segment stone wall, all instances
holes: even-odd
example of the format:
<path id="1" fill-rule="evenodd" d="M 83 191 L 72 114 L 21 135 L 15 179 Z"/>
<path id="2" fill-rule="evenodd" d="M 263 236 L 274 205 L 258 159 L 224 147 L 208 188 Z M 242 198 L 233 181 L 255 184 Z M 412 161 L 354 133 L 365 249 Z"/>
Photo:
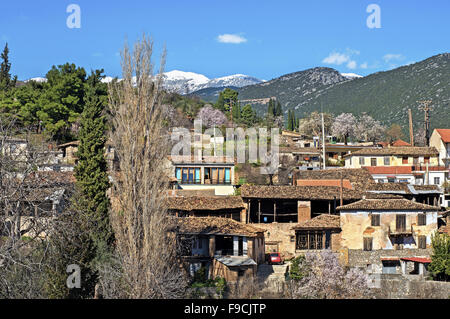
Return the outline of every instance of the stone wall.
<path id="1" fill-rule="evenodd" d="M 341 252 L 342 256 L 346 256 L 343 259 L 345 265 L 352 267 L 360 267 L 367 268 L 368 263 L 369 264 L 382 266 L 381 257 L 430 257 L 431 253 L 431 249 L 414 249 L 392 250 L 380 250 L 368 251 L 348 249 L 342 249 Z"/>
<path id="2" fill-rule="evenodd" d="M 376 298 L 391 299 L 446 299 L 450 298 L 450 282 L 441 282 L 428 280 L 424 280 L 423 277 L 417 276 L 387 275 L 381 275 L 378 281 L 378 287 L 373 289 Z"/>
<path id="3" fill-rule="evenodd" d="M 290 257 L 294 256 L 295 252 L 295 232 L 292 228 L 297 224 L 294 223 L 263 223 L 259 224 L 252 224 L 255 226 L 267 230 L 264 234 L 264 237 L 266 245 L 266 253 L 272 252 L 271 248 L 277 247 L 274 245 L 269 244 L 277 241 L 278 245 L 278 249 L 281 254 L 283 258 Z M 293 241 L 290 239 L 293 238 Z"/>

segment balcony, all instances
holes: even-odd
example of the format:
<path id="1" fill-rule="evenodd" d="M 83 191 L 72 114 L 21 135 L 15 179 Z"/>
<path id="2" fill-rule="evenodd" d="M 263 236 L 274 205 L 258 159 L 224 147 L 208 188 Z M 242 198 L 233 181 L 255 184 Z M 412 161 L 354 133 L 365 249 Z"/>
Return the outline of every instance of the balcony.
<path id="1" fill-rule="evenodd" d="M 389 237 L 394 236 L 412 236 L 414 233 L 412 224 L 410 227 L 396 227 L 395 229 L 391 229 L 391 227 L 389 224 L 388 231 L 388 235 Z"/>

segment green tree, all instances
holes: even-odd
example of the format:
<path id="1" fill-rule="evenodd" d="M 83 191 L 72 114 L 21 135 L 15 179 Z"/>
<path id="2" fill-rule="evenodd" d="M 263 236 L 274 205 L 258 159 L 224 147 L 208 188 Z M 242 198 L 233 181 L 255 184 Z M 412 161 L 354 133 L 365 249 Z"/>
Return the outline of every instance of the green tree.
<path id="1" fill-rule="evenodd" d="M 11 67 L 11 63 L 9 61 L 9 50 L 7 42 L 1 55 L 1 57 L 2 61 L 0 67 L 0 91 L 7 91 L 15 87 L 17 79 L 17 75 L 12 78 L 11 77 L 10 71 Z"/>
<path id="2" fill-rule="evenodd" d="M 104 156 L 106 139 L 106 127 L 105 111 L 108 101 L 106 84 L 101 83 L 102 75 L 103 70 L 97 70 L 89 76 L 86 86 L 86 95 L 84 98 L 85 107 L 81 115 L 81 126 L 79 134 L 80 143 L 77 154 L 78 159 L 78 163 L 75 169 L 75 174 L 77 181 L 77 186 L 81 194 L 79 202 L 82 206 L 83 211 L 88 215 L 88 219 L 92 222 L 91 235 L 97 251 L 97 258 L 101 260 L 109 252 L 109 248 L 114 238 L 109 219 L 109 211 L 110 203 L 106 193 L 110 186 L 107 171 L 107 163 Z"/>
<path id="3" fill-rule="evenodd" d="M 229 88 L 225 88 L 222 92 L 222 96 L 224 101 L 224 110 L 229 113 L 232 107 L 234 108 L 237 104 L 238 94 L 238 92 L 234 90 Z"/>
<path id="4" fill-rule="evenodd" d="M 282 107 L 280 102 L 278 101 L 276 106 L 275 115 L 276 116 L 282 116 Z"/>
<path id="5" fill-rule="evenodd" d="M 255 124 L 257 119 L 255 111 L 253 109 L 250 104 L 248 104 L 243 107 L 241 115 L 241 121 L 248 126 L 251 126 Z"/>
<path id="6" fill-rule="evenodd" d="M 432 237 L 432 261 L 429 265 L 428 269 L 433 278 L 437 280 L 441 280 L 450 281 L 450 236 L 445 233 L 435 233 Z"/>
<path id="7" fill-rule="evenodd" d="M 267 115 L 269 116 L 273 116 L 277 115 L 275 113 L 275 108 L 273 99 L 270 99 L 268 105 Z"/>
<path id="8" fill-rule="evenodd" d="M 75 135 L 71 131 L 72 126 L 79 118 L 84 106 L 84 99 L 86 83 L 86 73 L 83 68 L 77 67 L 73 64 L 66 63 L 57 67 L 53 66 L 51 70 L 47 73 L 46 77 L 48 81 L 45 86 L 45 91 L 42 95 L 39 101 L 41 108 L 37 114 L 45 129 L 56 141 L 61 142 L 73 139 Z"/>
<path id="9" fill-rule="evenodd" d="M 45 245 L 46 258 L 44 263 L 43 280 L 43 289 L 46 297 L 52 299 L 79 299 L 92 298 L 94 295 L 94 288 L 98 278 L 98 274 L 92 267 L 92 261 L 95 257 L 95 247 L 90 235 L 90 224 L 83 212 L 76 209 L 78 197 L 77 193 L 72 199 L 72 205 L 64 212 L 56 217 L 52 224 L 53 230 L 49 237 L 48 245 Z M 80 288 L 75 287 L 70 289 L 66 286 L 68 277 L 67 268 L 70 264 L 80 266 L 81 276 Z"/>
<path id="10" fill-rule="evenodd" d="M 235 106 L 234 104 L 232 111 L 233 121 L 235 122 L 239 122 L 241 117 L 241 107 L 239 102 L 237 102 Z"/>
<path id="11" fill-rule="evenodd" d="M 223 112 L 225 111 L 225 102 L 223 96 L 223 92 L 220 92 L 219 95 L 217 102 L 216 100 L 215 108 L 216 108 Z"/>

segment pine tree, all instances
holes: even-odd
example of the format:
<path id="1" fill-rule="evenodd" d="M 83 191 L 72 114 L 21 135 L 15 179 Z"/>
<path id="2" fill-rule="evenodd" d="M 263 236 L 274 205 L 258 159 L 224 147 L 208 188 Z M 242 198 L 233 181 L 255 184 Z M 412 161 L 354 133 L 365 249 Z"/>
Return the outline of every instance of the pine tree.
<path id="1" fill-rule="evenodd" d="M 270 99 L 268 105 L 268 109 L 267 113 L 269 117 L 275 115 L 275 113 L 273 99 Z"/>
<path id="2" fill-rule="evenodd" d="M 248 126 L 252 126 L 256 121 L 256 114 L 250 104 L 248 104 L 244 106 L 242 110 L 241 117 L 242 122 Z"/>
<path id="3" fill-rule="evenodd" d="M 293 129 L 293 117 L 292 110 L 288 110 L 288 114 L 287 129 L 288 131 L 292 131 Z"/>
<path id="4" fill-rule="evenodd" d="M 223 112 L 225 111 L 225 104 L 223 96 L 223 92 L 220 92 L 219 95 L 218 99 L 215 105 L 215 109 L 216 108 Z"/>
<path id="5" fill-rule="evenodd" d="M 88 78 L 86 87 L 85 108 L 81 115 L 81 128 L 79 134 L 80 143 L 77 154 L 78 158 L 78 163 L 75 169 L 75 173 L 77 181 L 77 186 L 82 195 L 80 203 L 89 218 L 93 222 L 93 226 L 91 235 L 97 250 L 97 258 L 103 258 L 103 254 L 107 253 L 110 245 L 114 238 L 108 215 L 110 204 L 106 193 L 110 186 L 107 171 L 107 163 L 104 156 L 106 139 L 106 122 L 104 112 L 107 102 L 107 91 L 106 84 L 100 82 L 102 71 L 97 70 Z"/>
<path id="6" fill-rule="evenodd" d="M 275 116 L 282 116 L 282 107 L 280 102 L 278 100 L 275 112 Z"/>
<path id="7" fill-rule="evenodd" d="M 0 66 L 0 91 L 7 91 L 12 88 L 16 86 L 17 76 L 15 76 L 12 80 L 10 72 L 11 64 L 9 61 L 9 50 L 7 42 L 6 44 L 3 51 L 1 55 L 2 62 Z"/>

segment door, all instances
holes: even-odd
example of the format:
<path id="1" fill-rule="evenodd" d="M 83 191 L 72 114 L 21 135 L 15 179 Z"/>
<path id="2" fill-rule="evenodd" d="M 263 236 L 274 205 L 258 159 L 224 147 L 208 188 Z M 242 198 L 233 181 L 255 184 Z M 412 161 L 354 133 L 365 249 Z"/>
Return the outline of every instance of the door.
<path id="1" fill-rule="evenodd" d="M 405 232 L 406 230 L 406 215 L 404 214 L 399 214 L 401 215 L 396 215 L 396 231 L 399 232 Z"/>

